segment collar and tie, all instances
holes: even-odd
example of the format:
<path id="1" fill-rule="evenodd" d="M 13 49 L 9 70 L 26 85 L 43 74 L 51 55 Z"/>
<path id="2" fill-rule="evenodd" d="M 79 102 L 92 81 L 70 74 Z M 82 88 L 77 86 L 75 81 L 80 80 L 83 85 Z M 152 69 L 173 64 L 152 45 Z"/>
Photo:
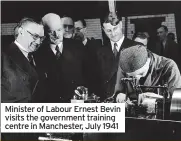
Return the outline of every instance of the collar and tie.
<path id="1" fill-rule="evenodd" d="M 30 52 L 30 54 L 29 52 L 27 57 L 30 63 L 34 68 L 35 66 L 33 57 L 33 53 Z"/>
<path id="2" fill-rule="evenodd" d="M 59 49 L 59 48 L 58 44 L 55 49 L 56 50 L 56 54 L 55 55 L 58 60 L 62 54 Z"/>
<path id="3" fill-rule="evenodd" d="M 113 52 L 116 59 L 118 52 L 117 47 L 118 47 L 117 43 L 114 43 L 114 47 Z"/>

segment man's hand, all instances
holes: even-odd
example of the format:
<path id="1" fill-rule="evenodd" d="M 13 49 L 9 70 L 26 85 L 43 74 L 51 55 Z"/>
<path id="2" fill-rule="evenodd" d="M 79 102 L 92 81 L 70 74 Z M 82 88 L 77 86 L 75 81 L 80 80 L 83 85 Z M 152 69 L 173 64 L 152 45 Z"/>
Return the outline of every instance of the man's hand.
<path id="1" fill-rule="evenodd" d="M 126 94 L 122 93 L 119 93 L 116 98 L 116 102 L 119 103 L 125 103 L 125 108 L 129 108 L 129 106 L 133 106 L 134 104 L 133 102 L 132 104 L 132 100 L 131 102 L 129 98 L 126 99 Z"/>
<path id="2" fill-rule="evenodd" d="M 146 93 L 139 94 L 138 101 L 138 105 L 140 105 L 140 104 L 145 107 L 147 108 L 147 113 L 154 113 L 155 111 L 155 103 L 156 99 L 161 99 L 164 97 L 162 96 L 154 93 L 148 92 Z"/>
<path id="3" fill-rule="evenodd" d="M 126 94 L 122 93 L 119 93 L 116 98 L 116 102 L 119 103 L 125 103 L 126 99 Z"/>
<path id="4" fill-rule="evenodd" d="M 145 98 L 156 99 L 161 99 L 164 97 L 162 96 L 151 92 L 147 92 L 145 93 L 139 94 L 138 100 L 138 104 L 139 106 L 142 102 L 143 104 L 143 102 Z"/>
<path id="5" fill-rule="evenodd" d="M 78 86 L 76 89 L 78 90 L 80 94 L 88 94 L 88 88 L 87 88 L 84 86 Z"/>

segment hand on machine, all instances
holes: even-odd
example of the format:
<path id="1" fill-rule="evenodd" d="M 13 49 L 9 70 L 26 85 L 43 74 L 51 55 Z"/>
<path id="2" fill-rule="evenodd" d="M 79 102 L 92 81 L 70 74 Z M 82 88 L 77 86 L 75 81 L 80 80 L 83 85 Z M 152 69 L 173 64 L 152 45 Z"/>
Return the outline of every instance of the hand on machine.
<path id="1" fill-rule="evenodd" d="M 117 103 L 125 103 L 126 110 L 129 116 L 134 116 L 139 117 L 141 114 L 141 117 L 154 118 L 155 118 L 156 110 L 156 103 L 158 99 L 163 99 L 163 96 L 150 92 L 145 92 L 147 93 L 143 93 L 139 94 L 138 99 L 139 100 L 134 100 L 130 101 L 130 99 L 126 97 L 126 94 L 120 93 L 117 95 L 116 100 Z"/>

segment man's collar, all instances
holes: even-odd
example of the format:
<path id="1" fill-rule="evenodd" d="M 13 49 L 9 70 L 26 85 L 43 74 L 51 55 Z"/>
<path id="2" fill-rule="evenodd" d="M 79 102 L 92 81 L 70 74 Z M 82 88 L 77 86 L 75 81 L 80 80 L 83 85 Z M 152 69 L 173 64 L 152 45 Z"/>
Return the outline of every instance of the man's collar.
<path id="1" fill-rule="evenodd" d="M 58 46 L 59 48 L 62 47 L 63 42 L 60 42 L 58 45 Z M 54 46 L 54 49 L 57 45 L 53 44 L 50 44 L 50 47 L 53 48 Z"/>
<path id="2" fill-rule="evenodd" d="M 87 39 L 86 37 L 85 39 L 82 43 L 84 44 L 84 47 L 86 45 L 88 40 Z"/>
<path id="3" fill-rule="evenodd" d="M 15 40 L 14 42 L 18 47 L 26 58 L 27 58 L 29 52 L 19 43 Z"/>
<path id="4" fill-rule="evenodd" d="M 57 52 L 55 48 L 56 48 L 57 45 L 53 44 L 50 44 L 50 47 L 54 53 L 55 55 L 56 53 Z M 61 42 L 58 44 L 59 50 L 62 54 L 63 48 L 63 42 Z"/>
<path id="5" fill-rule="evenodd" d="M 124 35 L 123 36 L 119 41 L 115 42 L 111 41 L 112 51 L 114 48 L 114 44 L 117 43 L 117 51 L 119 51 L 123 42 L 124 38 L 125 38 Z"/>
<path id="6" fill-rule="evenodd" d="M 15 40 L 14 43 L 22 50 L 28 53 L 30 53 L 26 50 L 27 49 L 23 47 L 20 43 Z"/>

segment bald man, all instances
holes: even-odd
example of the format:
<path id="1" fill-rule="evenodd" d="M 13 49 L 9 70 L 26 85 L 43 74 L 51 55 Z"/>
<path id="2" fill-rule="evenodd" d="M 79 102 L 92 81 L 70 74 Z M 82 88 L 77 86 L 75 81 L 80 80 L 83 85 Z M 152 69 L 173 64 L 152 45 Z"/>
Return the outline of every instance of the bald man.
<path id="1" fill-rule="evenodd" d="M 52 13 L 48 13 L 50 14 L 47 14 L 42 18 L 42 22 L 44 26 L 45 32 L 45 34 L 47 38 L 40 49 L 37 53 L 38 59 L 39 64 L 48 72 L 49 84 L 49 95 L 47 95 L 47 102 L 70 102 L 70 100 L 73 96 L 74 95 L 74 91 L 77 87 L 81 85 L 86 86 L 86 80 L 84 63 L 85 59 L 85 56 L 83 44 L 82 44 L 78 41 L 76 41 L 72 39 L 67 39 L 63 38 L 64 31 L 63 22 L 59 15 Z"/>

